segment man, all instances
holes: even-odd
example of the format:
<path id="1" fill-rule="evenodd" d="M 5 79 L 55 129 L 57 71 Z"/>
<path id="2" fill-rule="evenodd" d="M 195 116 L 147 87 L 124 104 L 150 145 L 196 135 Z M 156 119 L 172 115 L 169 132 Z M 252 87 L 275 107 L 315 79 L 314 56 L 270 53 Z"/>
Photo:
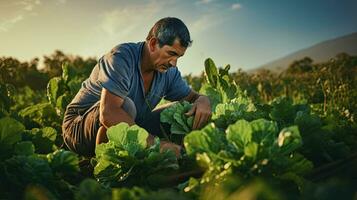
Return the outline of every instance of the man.
<path id="1" fill-rule="evenodd" d="M 108 53 L 99 59 L 89 78 L 82 83 L 82 87 L 72 101 L 67 107 L 62 127 L 64 140 L 67 147 L 81 155 L 94 156 L 95 145 L 107 141 L 106 132 L 108 128 L 121 122 L 125 122 L 130 125 L 137 124 L 145 129 L 151 134 L 147 142 L 152 145 L 154 135 L 160 136 L 162 128 L 160 124 L 160 113 L 163 109 L 152 110 L 162 98 L 172 101 L 186 100 L 194 104 L 192 108 L 186 115 L 195 115 L 192 129 L 201 128 L 211 116 L 210 102 L 208 98 L 193 91 L 182 79 L 181 75 L 176 66 L 178 58 L 184 55 L 185 51 L 192 43 L 188 29 L 182 21 L 176 18 L 167 17 L 160 20 L 150 30 L 145 42 L 121 44 L 115 47 Z M 172 149 L 178 153 L 179 146 L 166 141 L 161 143 L 161 149 Z"/>

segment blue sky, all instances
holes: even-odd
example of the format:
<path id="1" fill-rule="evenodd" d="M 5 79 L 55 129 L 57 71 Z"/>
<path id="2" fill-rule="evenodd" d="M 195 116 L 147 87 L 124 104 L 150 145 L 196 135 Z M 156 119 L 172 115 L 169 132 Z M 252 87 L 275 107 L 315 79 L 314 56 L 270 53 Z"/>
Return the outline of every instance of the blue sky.
<path id="1" fill-rule="evenodd" d="M 129 1 L 117 0 L 105 0 L 101 1 L 87 0 L 0 0 L 0 56 L 12 56 L 28 62 L 31 58 L 52 54 L 56 48 L 68 54 L 79 55 L 85 57 L 92 56 L 99 57 L 119 43 L 141 41 L 145 39 L 148 31 L 155 22 L 162 17 L 173 16 L 181 18 L 189 28 L 194 43 L 187 51 L 184 57 L 179 60 L 178 65 L 183 74 L 193 73 L 197 74 L 202 71 L 205 58 L 210 57 L 220 66 L 231 64 L 233 70 L 240 68 L 247 70 L 325 40 L 348 34 L 357 31 L 357 0 L 351 0 L 284 0 L 273 0 L 269 1 L 257 0 L 161 0 L 133 0 Z"/>

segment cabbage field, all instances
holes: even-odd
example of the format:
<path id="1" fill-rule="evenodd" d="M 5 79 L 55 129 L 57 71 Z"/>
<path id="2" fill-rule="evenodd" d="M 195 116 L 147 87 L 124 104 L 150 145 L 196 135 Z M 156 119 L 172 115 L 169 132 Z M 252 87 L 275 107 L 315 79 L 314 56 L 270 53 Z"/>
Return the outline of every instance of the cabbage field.
<path id="1" fill-rule="evenodd" d="M 341 55 L 325 63 L 314 64 L 306 58 L 291 64 L 288 69 L 278 75 L 265 70 L 251 74 L 242 71 L 230 72 L 230 66 L 217 67 L 211 58 L 204 61 L 204 73 L 200 76 L 185 76 L 191 87 L 210 98 L 213 114 L 209 123 L 200 130 L 192 130 L 193 118 L 185 115 L 192 105 L 187 102 L 178 102 L 161 113 L 161 122 L 169 124 L 171 133 L 165 138 L 156 138 L 153 146 L 147 146 L 148 131 L 136 125 L 129 127 L 126 123 L 121 123 L 108 129 L 107 133 L 109 141 L 96 146 L 95 156 L 91 158 L 80 156 L 66 149 L 62 141 L 61 125 L 65 109 L 81 86 L 81 82 L 86 78 L 73 67 L 73 63 L 63 64 L 61 74 L 50 78 L 46 90 L 35 90 L 27 86 L 20 87 L 13 84 L 4 76 L 10 76 L 5 60 L 1 60 L 0 107 L 0 199 L 126 199 L 130 200 L 145 199 L 153 200 L 168 199 L 230 200 L 243 199 L 357 199 L 357 125 L 356 121 L 357 105 L 357 57 Z M 171 151 L 160 152 L 160 141 L 169 140 L 184 147 L 179 158 Z"/>

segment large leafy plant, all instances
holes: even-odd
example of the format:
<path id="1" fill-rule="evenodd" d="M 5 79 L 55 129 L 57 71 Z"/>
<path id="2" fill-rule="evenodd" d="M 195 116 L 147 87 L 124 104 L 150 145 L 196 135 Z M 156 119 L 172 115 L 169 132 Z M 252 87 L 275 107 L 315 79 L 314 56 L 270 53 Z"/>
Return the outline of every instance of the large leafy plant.
<path id="1" fill-rule="evenodd" d="M 6 158 L 11 156 L 13 152 L 13 147 L 17 142 L 21 141 L 22 133 L 25 129 L 25 126 L 16 120 L 12 118 L 8 117 L 5 117 L 0 119 L 0 157 L 1 159 Z"/>
<path id="2" fill-rule="evenodd" d="M 24 191 L 35 186 L 53 198 L 67 198 L 71 196 L 72 182 L 77 178 L 79 170 L 79 161 L 78 157 L 75 153 L 63 150 L 64 149 L 52 151 L 53 141 L 56 136 L 56 131 L 52 128 L 35 129 L 30 131 L 25 129 L 24 125 L 18 121 L 8 117 L 0 118 L 0 146 L 1 150 L 0 157 L 0 172 L 1 176 L 0 183 L 0 197 L 7 199 L 18 199 L 23 197 Z M 40 154 L 36 152 L 45 153 Z"/>
<path id="3" fill-rule="evenodd" d="M 170 136 L 167 136 L 172 141 L 178 144 L 181 144 L 183 139 L 185 135 L 192 131 L 193 122 L 194 120 L 194 116 L 187 116 L 186 113 L 192 108 L 191 104 L 185 101 L 181 102 L 178 102 L 167 108 L 161 112 L 160 116 L 160 120 L 161 122 L 170 124 Z"/>
<path id="4" fill-rule="evenodd" d="M 294 152 L 302 145 L 302 140 L 297 126 L 293 126 L 285 128 L 279 131 L 277 123 L 261 119 L 250 122 L 241 119 L 229 126 L 224 133 L 215 127 L 213 123 L 209 124 L 202 130 L 193 131 L 185 137 L 184 143 L 188 155 L 195 157 L 198 163 L 205 169 L 205 173 L 199 182 L 202 184 L 215 182 L 224 180 L 228 175 L 237 174 L 241 175 L 245 178 L 250 178 L 258 175 L 278 179 L 287 179 L 293 181 L 301 188 L 305 180 L 301 177 L 312 169 L 312 163 L 299 154 Z"/>
<path id="5" fill-rule="evenodd" d="M 242 92 L 233 79 L 229 75 L 230 65 L 228 65 L 222 69 L 218 69 L 212 59 L 209 58 L 205 60 L 205 71 L 206 83 L 203 84 L 199 93 L 207 95 L 210 99 L 212 107 L 213 111 L 218 103 L 226 103 L 235 98 Z"/>
<path id="6" fill-rule="evenodd" d="M 147 146 L 147 141 L 148 134 L 146 130 L 136 125 L 130 126 L 125 123 L 120 123 L 120 124 L 110 127 L 107 131 L 109 142 L 97 145 L 95 151 L 96 156 L 94 160 L 95 166 L 94 171 L 94 175 L 100 183 L 109 186 L 116 186 L 149 185 L 153 186 L 162 184 L 161 180 L 165 177 L 165 173 L 172 173 L 172 170 L 178 169 L 178 164 L 175 154 L 171 151 L 167 151 L 160 153 L 160 142 L 157 138 L 154 145 L 150 147 Z"/>
<path id="7" fill-rule="evenodd" d="M 66 107 L 70 102 L 71 100 L 78 91 L 80 89 L 83 78 L 78 76 L 73 68 L 72 68 L 67 64 L 63 64 L 62 67 L 62 76 L 60 77 L 55 77 L 51 79 L 48 83 L 47 88 L 47 96 L 50 103 L 52 105 L 56 108 L 57 113 L 61 116 L 63 116 Z"/>

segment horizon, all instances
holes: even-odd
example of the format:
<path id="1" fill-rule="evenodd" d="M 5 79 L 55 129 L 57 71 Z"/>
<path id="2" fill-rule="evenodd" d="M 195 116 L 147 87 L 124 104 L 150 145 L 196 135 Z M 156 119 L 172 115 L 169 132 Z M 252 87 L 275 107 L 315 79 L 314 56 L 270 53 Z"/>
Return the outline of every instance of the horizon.
<path id="1" fill-rule="evenodd" d="M 202 72 L 204 68 L 203 63 L 206 58 L 212 58 L 218 66 L 231 65 L 232 72 L 241 69 L 247 71 L 305 48 L 310 47 L 324 41 L 329 40 L 357 32 L 357 24 L 352 20 L 357 18 L 357 2 L 352 0 L 346 0 L 342 2 L 332 0 L 326 1 L 321 0 L 309 1 L 287 2 L 280 0 L 271 1 L 267 4 L 260 4 L 256 1 L 216 0 L 176 1 L 172 0 L 162 1 L 155 0 L 143 1 L 122 1 L 108 0 L 98 3 L 94 1 L 51 0 L 47 1 L 37 0 L 28 0 L 14 1 L 4 0 L 0 4 L 0 56 L 13 57 L 22 61 L 29 61 L 37 56 L 41 61 L 44 56 L 53 54 L 57 49 L 68 55 L 77 55 L 84 58 L 93 57 L 97 59 L 119 43 L 144 41 L 147 33 L 151 27 L 158 19 L 168 16 L 174 16 L 182 19 L 190 31 L 193 45 L 187 49 L 186 55 L 178 61 L 178 66 L 182 74 L 192 74 L 196 75 Z"/>

